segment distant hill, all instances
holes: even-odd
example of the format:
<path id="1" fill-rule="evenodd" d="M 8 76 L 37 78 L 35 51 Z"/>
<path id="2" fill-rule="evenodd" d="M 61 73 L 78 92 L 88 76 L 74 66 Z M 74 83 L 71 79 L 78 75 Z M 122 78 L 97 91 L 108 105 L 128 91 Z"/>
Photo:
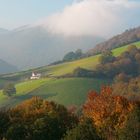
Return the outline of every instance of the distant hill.
<path id="1" fill-rule="evenodd" d="M 27 25 L 13 30 L 7 31 L 3 29 L 0 29 L 0 54 L 1 58 L 5 60 L 9 63 L 16 65 L 20 70 L 23 70 L 38 67 L 43 66 L 58 60 L 62 59 L 65 54 L 70 51 L 74 51 L 78 49 L 82 49 L 82 50 L 86 51 L 90 49 L 99 42 L 104 40 L 103 38 L 91 36 L 66 36 L 59 34 L 54 34 L 50 33 L 47 29 L 45 29 L 41 26 L 39 26 L 31 27 Z"/>
<path id="2" fill-rule="evenodd" d="M 1 59 L 0 60 L 0 74 L 11 73 L 12 72 L 16 72 L 18 70 L 17 67 L 14 66 Z"/>
<path id="3" fill-rule="evenodd" d="M 120 47 L 121 46 L 125 45 L 138 41 L 140 41 L 140 27 L 136 28 L 135 28 L 128 30 L 127 30 L 121 34 L 118 35 L 113 37 L 110 39 L 104 42 L 97 44 L 93 49 L 89 50 L 87 54 L 90 55 L 98 54 L 99 53 L 105 50 L 109 49 L 109 50 Z"/>

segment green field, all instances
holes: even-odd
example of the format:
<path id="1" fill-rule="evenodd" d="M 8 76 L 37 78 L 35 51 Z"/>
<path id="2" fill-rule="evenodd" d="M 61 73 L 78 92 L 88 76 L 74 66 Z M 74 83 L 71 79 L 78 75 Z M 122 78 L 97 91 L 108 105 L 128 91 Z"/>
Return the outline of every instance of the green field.
<path id="1" fill-rule="evenodd" d="M 46 69 L 47 72 L 53 76 L 58 76 L 63 75 L 68 73 L 72 73 L 75 68 L 80 67 L 85 68 L 90 70 L 95 68 L 95 67 L 99 62 L 98 60 L 100 55 L 95 55 L 97 56 L 93 56 L 86 58 L 84 58 L 76 61 L 60 64 L 55 66 L 51 66 L 43 69 Z M 123 52 L 126 51 L 129 45 L 125 45 L 127 46 L 123 46 L 113 50 L 112 51 L 114 55 L 114 56 L 118 56 L 119 55 Z M 140 42 L 135 42 L 137 43 L 132 43 L 134 44 L 138 47 L 140 47 Z"/>
<path id="2" fill-rule="evenodd" d="M 3 94 L 1 89 L 0 92 L 0 107 L 7 106 L 15 105 L 26 99 L 28 99 L 34 96 L 39 96 L 48 100 L 52 100 L 65 105 L 72 105 L 74 104 L 79 106 L 80 105 L 84 103 L 87 96 L 88 91 L 92 89 L 99 90 L 99 89 L 101 85 L 109 83 L 110 81 L 98 79 L 78 78 L 73 78 L 57 79 L 56 76 L 60 76 L 68 73 L 72 73 L 75 68 L 80 67 L 88 69 L 94 69 L 95 67 L 98 63 L 98 59 L 100 55 L 95 55 L 97 56 L 93 56 L 86 58 L 85 58 L 71 62 L 69 62 L 53 66 L 49 66 L 41 67 L 36 69 L 10 74 L 0 76 L 0 85 L 4 85 L 5 81 L 9 81 L 13 80 L 16 84 L 16 86 L 17 94 L 12 97 L 8 97 L 4 95 Z M 47 77 L 47 75 L 50 75 L 50 78 L 45 78 L 38 80 L 29 80 L 30 74 L 31 76 L 32 71 L 36 71 L 41 73 L 44 74 L 44 77 Z M 121 54 L 123 52 L 127 50 L 128 45 L 112 50 L 114 55 L 117 56 Z M 135 42 L 137 43 L 132 43 L 134 44 L 138 47 L 140 47 L 140 42 Z"/>
<path id="3" fill-rule="evenodd" d="M 30 81 L 21 83 L 16 85 L 17 93 L 16 95 L 10 98 L 7 97 L 2 94 L 2 90 L 0 93 L 0 105 L 1 107 L 6 105 L 6 106 L 10 105 L 9 106 L 17 104 L 21 102 L 34 96 L 39 96 L 43 98 L 48 100 L 55 101 L 64 105 L 78 105 L 78 106 L 84 103 L 86 99 L 88 91 L 92 89 L 94 89 L 98 91 L 100 86 L 106 84 L 107 84 L 111 81 L 106 81 L 97 79 L 79 78 L 67 78 L 65 79 L 46 79 Z"/>
<path id="4" fill-rule="evenodd" d="M 48 66 L 40 67 L 35 69 L 31 69 L 26 71 L 19 72 L 11 74 L 8 74 L 0 76 L 0 78 L 5 78 L 17 80 L 21 80 L 24 79 L 29 78 L 30 74 L 31 76 L 32 71 L 42 73 L 47 76 L 48 75 L 55 77 L 55 76 L 59 76 L 64 75 L 68 73 L 72 73 L 75 68 L 80 67 L 85 68 L 90 70 L 95 68 L 95 67 L 99 62 L 98 60 L 100 55 L 97 55 L 93 56 L 85 58 L 71 62 L 68 62 L 52 66 Z M 124 46 L 123 46 L 112 50 L 112 51 L 114 55 L 114 56 L 118 56 L 119 55 L 123 52 L 127 50 L 127 47 L 131 44 Z M 140 47 L 140 40 L 139 42 L 131 43 L 134 44 L 138 47 Z"/>

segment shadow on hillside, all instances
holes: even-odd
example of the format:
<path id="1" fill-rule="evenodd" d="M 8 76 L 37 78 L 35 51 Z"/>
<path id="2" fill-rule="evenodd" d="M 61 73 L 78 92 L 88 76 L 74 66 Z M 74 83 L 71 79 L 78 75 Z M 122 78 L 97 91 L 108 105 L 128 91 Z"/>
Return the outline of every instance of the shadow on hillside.
<path id="1" fill-rule="evenodd" d="M 28 94 L 26 95 L 25 95 L 14 97 L 15 100 L 17 100 L 17 102 L 21 102 L 28 99 L 29 99 L 33 97 L 37 95 Z M 57 95 L 57 93 L 49 93 L 45 95 L 44 94 L 40 94 L 36 96 L 43 98 L 44 99 L 50 98 L 48 97 L 53 97 Z"/>
<path id="2" fill-rule="evenodd" d="M 36 95 L 28 94 L 26 95 L 24 95 L 10 98 L 4 103 L 2 104 L 0 104 L 0 108 L 7 108 L 12 107 L 19 104 L 24 101 L 30 99 Z M 57 95 L 57 93 L 49 93 L 45 95 L 43 94 L 37 95 L 37 96 L 42 98 L 45 99 L 50 98 L 48 97 L 53 97 Z"/>

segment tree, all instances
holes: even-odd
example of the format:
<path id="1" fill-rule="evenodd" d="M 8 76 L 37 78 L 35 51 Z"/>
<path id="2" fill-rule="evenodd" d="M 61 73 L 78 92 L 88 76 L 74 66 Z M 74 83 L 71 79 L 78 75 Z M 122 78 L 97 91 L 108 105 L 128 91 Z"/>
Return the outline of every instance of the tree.
<path id="1" fill-rule="evenodd" d="M 100 63 L 103 64 L 110 62 L 112 62 L 115 58 L 113 55 L 112 51 L 108 50 L 107 50 L 103 52 L 100 57 L 99 60 Z"/>
<path id="2" fill-rule="evenodd" d="M 16 94 L 16 89 L 13 83 L 9 83 L 5 85 L 3 90 L 3 94 L 8 95 L 6 96 L 11 96 L 15 94 Z"/>
<path id="3" fill-rule="evenodd" d="M 82 68 L 78 67 L 79 68 L 74 69 L 73 74 L 73 76 L 78 77 L 92 77 L 94 73 L 93 71 Z"/>
<path id="4" fill-rule="evenodd" d="M 10 124 L 10 119 L 8 115 L 8 111 L 2 110 L 0 112 L 0 140 L 4 137 L 5 137 L 5 133 L 7 130 Z"/>
<path id="5" fill-rule="evenodd" d="M 77 58 L 81 58 L 83 54 L 83 53 L 81 49 L 77 49 L 75 53 Z"/>
<path id="6" fill-rule="evenodd" d="M 76 54 L 74 52 L 70 52 L 68 53 L 64 56 L 63 61 L 69 61 L 77 59 L 76 58 Z"/>
<path id="7" fill-rule="evenodd" d="M 87 119 L 82 122 L 78 124 L 79 125 L 74 128 L 68 131 L 64 138 L 64 140 L 100 140 L 100 139 L 96 131 L 96 129 L 91 120 L 89 119 Z"/>
<path id="8" fill-rule="evenodd" d="M 125 98 L 121 96 L 113 96 L 112 93 L 112 88 L 107 86 L 106 86 L 102 88 L 100 93 L 94 92 L 96 91 L 91 91 L 88 97 L 88 99 L 84 106 L 83 111 L 85 117 L 92 119 L 99 131 L 103 136 L 104 137 L 108 139 L 115 137 L 116 137 L 116 130 L 119 128 L 123 127 L 128 115 L 131 111 L 133 107 L 132 103 L 130 102 Z"/>
<path id="9" fill-rule="evenodd" d="M 11 140 L 14 140 L 15 135 L 19 136 L 25 140 L 60 140 L 65 133 L 66 133 L 67 129 L 71 129 L 73 126 L 73 125 L 78 123 L 78 119 L 76 115 L 75 114 L 70 112 L 62 105 L 57 104 L 53 102 L 49 102 L 38 97 L 34 97 L 29 100 L 25 101 L 19 105 L 10 109 L 10 117 L 12 121 L 12 124 L 8 130 L 7 136 L 10 137 L 10 136 L 14 138 Z M 26 134 L 26 139 L 25 137 Z"/>
<path id="10" fill-rule="evenodd" d="M 9 127 L 6 134 L 6 138 L 9 140 L 25 140 L 26 134 L 27 136 L 27 131 L 24 125 L 20 123 L 16 123 L 18 124 L 14 124 Z"/>
<path id="11" fill-rule="evenodd" d="M 136 106 L 133 111 L 129 114 L 127 121 L 123 129 L 120 130 L 119 136 L 119 140 L 138 140 L 140 137 L 140 105 L 139 107 L 137 106 Z"/>

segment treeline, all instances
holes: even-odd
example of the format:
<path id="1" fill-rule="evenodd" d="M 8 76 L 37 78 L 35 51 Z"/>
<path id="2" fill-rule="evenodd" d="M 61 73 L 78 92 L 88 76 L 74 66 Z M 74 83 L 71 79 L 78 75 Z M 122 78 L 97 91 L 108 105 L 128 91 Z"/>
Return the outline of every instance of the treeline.
<path id="1" fill-rule="evenodd" d="M 119 74 L 116 78 L 114 83 L 112 84 L 113 92 L 114 95 L 120 95 L 125 97 L 131 100 L 140 100 L 140 76 L 139 76 L 135 78 L 131 78 L 124 74 Z"/>
<path id="2" fill-rule="evenodd" d="M 113 53 L 109 50 L 104 51 L 99 58 L 99 63 L 94 70 L 88 70 L 81 68 L 76 68 L 73 72 L 73 76 L 80 77 L 87 77 L 106 78 L 113 79 L 119 75 L 120 74 L 125 74 L 126 76 L 125 78 L 127 79 L 126 77 L 135 77 L 140 75 L 140 49 L 139 49 L 134 45 L 130 45 L 126 51 L 121 54 L 121 55 L 117 57 L 113 56 Z"/>
<path id="3" fill-rule="evenodd" d="M 111 50 L 115 48 L 121 47 L 121 46 L 136 42 L 136 41 L 140 41 L 140 27 L 136 28 L 135 28 L 128 30 L 127 30 L 123 33 L 116 36 L 115 36 L 107 41 L 104 42 L 97 45 L 86 54 L 88 55 L 94 55 L 102 52 L 106 50 Z"/>
<path id="4" fill-rule="evenodd" d="M 114 57 L 111 51 L 107 51 L 103 52 L 100 58 L 99 58 L 100 63 L 96 68 L 96 72 L 97 72 L 104 76 L 104 77 L 113 78 L 119 74 L 121 73 L 125 73 L 127 75 L 132 77 L 136 77 L 136 76 L 140 75 L 140 49 L 139 49 L 134 45 L 130 45 L 127 50 L 128 51 L 123 52 L 120 56 L 116 57 Z"/>
<path id="5" fill-rule="evenodd" d="M 87 100 L 82 109 L 78 111 L 73 107 L 68 109 L 62 105 L 57 104 L 53 102 L 49 102 L 38 97 L 33 97 L 32 99 L 25 101 L 19 105 L 11 108 L 7 110 L 0 110 L 0 139 L 3 140 L 138 140 L 140 137 L 140 103 L 136 100 L 131 101 L 124 97 L 116 95 L 113 95 L 113 88 L 106 86 L 101 89 L 100 94 L 95 91 L 90 91 Z"/>
<path id="6" fill-rule="evenodd" d="M 77 125 L 78 121 L 78 118 L 71 112 L 67 110 L 64 106 L 51 102 L 46 101 L 38 97 L 34 97 L 31 99 L 26 101 L 15 107 L 11 108 L 7 110 L 0 111 L 0 140 L 51 140 L 60 140 L 66 132 L 68 130 Z"/>
<path id="7" fill-rule="evenodd" d="M 49 65 L 55 65 L 60 64 L 66 62 L 68 62 L 80 59 L 86 57 L 86 55 L 81 51 L 83 50 L 79 49 L 74 52 L 72 51 L 67 53 L 63 58 L 63 59 L 52 63 Z"/>
<path id="8" fill-rule="evenodd" d="M 56 61 L 48 65 L 54 65 L 61 64 L 61 63 L 73 61 L 81 58 L 84 58 L 98 54 L 100 54 L 107 50 L 111 50 L 119 47 L 133 43 L 137 41 L 140 41 L 140 27 L 136 27 L 138 28 L 132 28 L 134 29 L 127 30 L 123 33 L 115 36 L 108 40 L 102 43 L 98 44 L 92 49 L 85 53 L 83 53 L 81 49 L 76 50 L 75 52 L 73 51 L 69 52 L 64 56 L 62 60 Z"/>

